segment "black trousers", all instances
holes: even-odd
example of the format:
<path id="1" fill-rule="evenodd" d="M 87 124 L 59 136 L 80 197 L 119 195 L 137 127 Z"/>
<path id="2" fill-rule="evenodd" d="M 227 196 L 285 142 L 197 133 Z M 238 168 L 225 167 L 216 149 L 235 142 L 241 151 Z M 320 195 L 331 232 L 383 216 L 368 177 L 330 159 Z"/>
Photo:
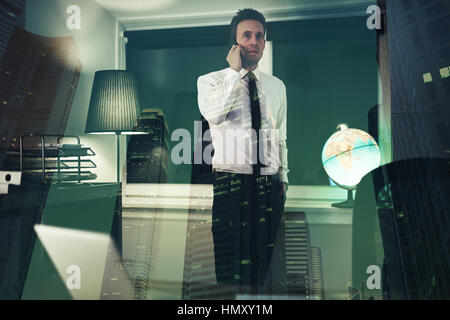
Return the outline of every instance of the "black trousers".
<path id="1" fill-rule="evenodd" d="M 277 176 L 266 176 L 239 174 L 222 172 L 215 172 L 214 187 L 214 198 L 212 214 L 212 231 L 214 247 L 216 276 L 218 284 L 234 287 L 236 294 L 284 294 L 286 290 L 286 280 L 285 251 L 283 209 L 283 201 L 280 195 L 281 186 Z"/>

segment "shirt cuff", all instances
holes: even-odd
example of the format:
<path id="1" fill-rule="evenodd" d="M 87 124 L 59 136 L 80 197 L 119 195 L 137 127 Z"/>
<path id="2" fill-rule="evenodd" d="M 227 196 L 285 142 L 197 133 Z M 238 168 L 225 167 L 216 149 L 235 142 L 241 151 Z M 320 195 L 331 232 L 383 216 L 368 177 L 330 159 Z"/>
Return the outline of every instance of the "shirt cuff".
<path id="1" fill-rule="evenodd" d="M 279 180 L 284 183 L 289 184 L 288 179 L 288 174 L 287 176 L 288 171 L 286 169 L 280 168 L 278 174 Z"/>

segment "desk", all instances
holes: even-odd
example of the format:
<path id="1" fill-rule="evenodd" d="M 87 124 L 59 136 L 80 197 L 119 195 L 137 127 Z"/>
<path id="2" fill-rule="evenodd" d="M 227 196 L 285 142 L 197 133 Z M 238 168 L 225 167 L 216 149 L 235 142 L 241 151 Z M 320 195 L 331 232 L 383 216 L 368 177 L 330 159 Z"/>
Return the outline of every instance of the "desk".
<path id="1" fill-rule="evenodd" d="M 70 296 L 52 264 L 36 237 L 33 227 L 35 223 L 43 223 L 47 225 L 112 234 L 117 244 L 121 242 L 120 222 L 121 214 L 121 206 L 120 185 L 116 183 L 34 183 L 24 180 L 21 186 L 10 186 L 9 194 L 1 196 L 0 209 L 1 228 L 0 233 L 3 239 L 0 254 L 5 262 L 0 269 L 0 276 L 8 281 L 2 283 L 1 297 L 13 299 L 70 299 Z"/>

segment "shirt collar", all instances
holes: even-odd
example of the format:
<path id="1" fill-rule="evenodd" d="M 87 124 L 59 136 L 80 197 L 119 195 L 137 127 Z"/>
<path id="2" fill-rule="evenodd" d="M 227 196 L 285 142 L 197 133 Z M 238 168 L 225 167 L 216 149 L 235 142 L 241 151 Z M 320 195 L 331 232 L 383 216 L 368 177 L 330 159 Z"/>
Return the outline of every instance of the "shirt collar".
<path id="1" fill-rule="evenodd" d="M 253 69 L 253 72 L 255 76 L 257 81 L 260 79 L 260 75 L 259 64 L 254 71 Z M 249 71 L 243 68 L 242 67 L 240 71 L 241 77 L 242 78 L 244 78 Z"/>

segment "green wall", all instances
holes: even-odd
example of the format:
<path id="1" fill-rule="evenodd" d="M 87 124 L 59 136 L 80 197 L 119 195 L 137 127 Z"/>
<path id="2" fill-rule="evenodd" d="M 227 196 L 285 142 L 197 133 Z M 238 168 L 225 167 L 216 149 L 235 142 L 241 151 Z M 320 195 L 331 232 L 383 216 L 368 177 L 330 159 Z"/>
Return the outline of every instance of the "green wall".
<path id="1" fill-rule="evenodd" d="M 283 34 L 277 35 L 281 30 L 275 30 L 274 38 L 279 37 L 279 41 L 273 40 L 273 73 L 285 82 L 287 89 L 288 113 L 288 154 L 291 184 L 310 185 L 320 185 L 329 184 L 328 178 L 322 166 L 321 159 L 322 149 L 326 141 L 336 130 L 338 123 L 346 123 L 350 127 L 368 131 L 368 110 L 377 104 L 378 84 L 377 80 L 376 37 L 375 31 L 367 30 L 365 17 L 336 19 L 301 21 L 293 25 Z"/>
<path id="2" fill-rule="evenodd" d="M 227 67 L 225 59 L 227 52 L 227 46 L 221 46 L 184 47 L 170 48 L 142 49 L 127 48 L 127 69 L 138 73 L 141 87 L 141 99 L 143 108 L 158 108 L 163 110 L 169 129 L 170 135 L 176 128 L 184 128 L 189 131 L 193 140 L 194 126 L 194 121 L 198 121 L 201 117 L 197 102 L 197 79 L 200 75 Z M 191 183 L 191 165 L 187 164 L 174 165 L 169 159 L 168 183 Z M 171 148 L 179 142 L 175 141 L 170 144 Z"/>
<path id="3" fill-rule="evenodd" d="M 345 122 L 351 127 L 368 131 L 368 112 L 378 101 L 378 80 L 376 54 L 376 31 L 366 29 L 366 17 L 347 18 L 298 21 L 283 23 L 274 23 L 268 26 L 268 38 L 273 44 L 273 74 L 283 80 L 287 88 L 288 116 L 288 153 L 291 185 L 329 185 L 329 180 L 321 164 L 321 152 L 326 141 L 335 131 L 338 123 Z M 185 37 L 181 36 L 183 31 L 170 33 L 161 30 L 132 33 L 127 50 L 127 69 L 137 72 L 140 77 L 143 107 L 161 108 L 164 112 L 171 132 L 178 128 L 185 128 L 193 134 L 193 121 L 200 119 L 200 114 L 198 110 L 196 80 L 199 75 L 224 68 L 228 66 L 225 59 L 228 49 L 225 36 L 214 28 L 194 28 L 185 31 Z M 190 183 L 191 165 L 169 165 L 169 183 Z M 217 32 L 217 37 L 223 37 L 223 44 L 216 40 L 210 44 L 201 45 L 201 41 L 208 43 L 209 32 Z M 191 39 L 198 39 L 193 45 L 189 46 Z M 171 42 L 166 37 L 178 37 Z"/>

